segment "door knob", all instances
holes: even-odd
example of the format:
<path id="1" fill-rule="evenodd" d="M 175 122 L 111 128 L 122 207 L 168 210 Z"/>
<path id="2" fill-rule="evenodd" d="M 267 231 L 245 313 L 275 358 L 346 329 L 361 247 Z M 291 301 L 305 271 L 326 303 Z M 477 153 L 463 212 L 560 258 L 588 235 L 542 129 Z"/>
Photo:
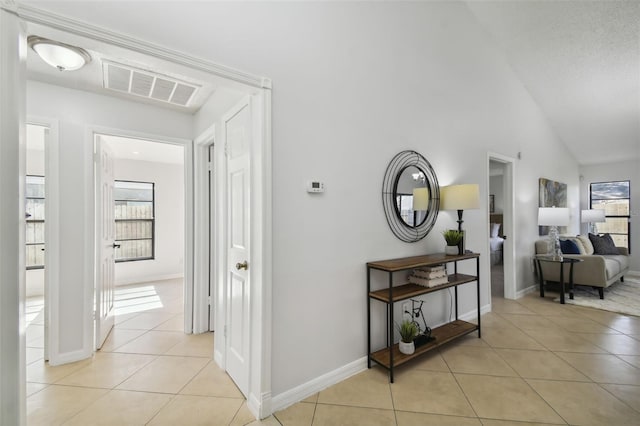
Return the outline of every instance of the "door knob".
<path id="1" fill-rule="evenodd" d="M 113 248 L 119 248 L 122 246 L 119 244 L 113 243 Z"/>
<path id="2" fill-rule="evenodd" d="M 240 263 L 236 263 L 236 269 L 238 270 L 245 269 L 243 270 L 248 270 L 248 264 L 246 260 L 244 262 Z"/>

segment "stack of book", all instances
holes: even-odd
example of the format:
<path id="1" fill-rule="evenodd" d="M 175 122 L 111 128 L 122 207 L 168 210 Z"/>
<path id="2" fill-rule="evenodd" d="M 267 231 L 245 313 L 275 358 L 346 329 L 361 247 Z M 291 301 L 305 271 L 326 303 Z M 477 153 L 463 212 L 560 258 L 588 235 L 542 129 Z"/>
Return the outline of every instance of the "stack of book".
<path id="1" fill-rule="evenodd" d="M 432 287 L 443 284 L 448 283 L 448 277 L 446 271 L 445 265 L 436 265 L 438 266 L 427 267 L 423 267 L 419 269 L 414 269 L 412 275 L 409 276 L 409 282 L 415 284 L 427 287 Z"/>

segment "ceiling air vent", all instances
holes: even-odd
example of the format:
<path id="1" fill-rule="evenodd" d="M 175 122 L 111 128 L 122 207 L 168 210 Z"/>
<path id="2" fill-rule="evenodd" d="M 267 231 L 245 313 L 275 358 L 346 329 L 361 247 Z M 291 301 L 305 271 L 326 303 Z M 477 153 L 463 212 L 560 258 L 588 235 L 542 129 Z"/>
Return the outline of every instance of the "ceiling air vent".
<path id="1" fill-rule="evenodd" d="M 125 65 L 112 62 L 103 61 L 103 83 L 105 88 L 134 95 L 185 107 L 189 106 L 189 103 L 199 86 L 181 81 L 171 77 Z"/>

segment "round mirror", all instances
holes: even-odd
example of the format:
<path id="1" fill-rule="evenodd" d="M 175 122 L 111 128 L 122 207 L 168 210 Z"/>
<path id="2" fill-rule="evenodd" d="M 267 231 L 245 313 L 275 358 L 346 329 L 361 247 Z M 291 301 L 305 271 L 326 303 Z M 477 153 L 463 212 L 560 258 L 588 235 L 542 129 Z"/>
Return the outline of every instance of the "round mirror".
<path id="1" fill-rule="evenodd" d="M 396 213 L 406 225 L 416 227 L 422 224 L 426 218 L 429 205 L 429 186 L 424 172 L 415 166 L 409 166 L 400 172 L 395 187 Z"/>
<path id="2" fill-rule="evenodd" d="M 425 237 L 432 228 L 436 221 L 439 208 L 439 188 L 435 172 L 427 160 L 421 155 L 414 151 L 403 151 L 394 157 L 387 168 L 383 184 L 383 204 L 388 223 L 393 233 L 402 240 L 408 242 L 415 242 Z"/>

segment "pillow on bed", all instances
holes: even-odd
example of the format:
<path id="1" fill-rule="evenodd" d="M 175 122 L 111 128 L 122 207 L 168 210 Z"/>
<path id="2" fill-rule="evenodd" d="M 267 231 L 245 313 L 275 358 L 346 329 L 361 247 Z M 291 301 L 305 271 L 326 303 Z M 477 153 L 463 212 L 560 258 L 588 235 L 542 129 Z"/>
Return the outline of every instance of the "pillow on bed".
<path id="1" fill-rule="evenodd" d="M 498 237 L 501 224 L 497 223 L 491 223 L 490 226 L 490 237 L 493 238 Z"/>
<path id="2" fill-rule="evenodd" d="M 568 239 L 566 240 L 560 240 L 560 247 L 563 254 L 580 254 L 580 251 L 577 245 L 574 241 Z"/>

